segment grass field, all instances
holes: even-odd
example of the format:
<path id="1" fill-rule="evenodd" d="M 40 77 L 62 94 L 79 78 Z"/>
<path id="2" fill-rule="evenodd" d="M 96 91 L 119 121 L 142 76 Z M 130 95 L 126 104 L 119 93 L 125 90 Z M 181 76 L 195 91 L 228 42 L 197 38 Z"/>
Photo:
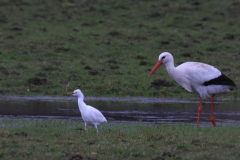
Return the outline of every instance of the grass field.
<path id="1" fill-rule="evenodd" d="M 173 54 L 176 66 L 186 61 L 199 61 L 213 65 L 234 81 L 239 88 L 240 84 L 240 2 L 236 0 L 151 0 L 96 0 L 50 0 L 1 0 L 0 5 L 0 95 L 18 95 L 33 96 L 37 95 L 62 96 L 77 88 L 81 89 L 85 96 L 120 97 L 193 97 L 198 95 L 189 93 L 170 78 L 164 66 L 159 69 L 149 78 L 147 76 L 157 61 L 160 53 L 167 51 Z M 77 156 L 86 159 L 140 159 L 163 160 L 240 160 L 240 130 L 238 125 L 221 126 L 215 127 L 209 126 L 197 128 L 191 125 L 169 125 L 134 123 L 109 123 L 98 128 L 100 133 L 98 137 L 93 127 L 87 132 L 75 129 L 84 126 L 82 122 L 67 120 L 7 119 L 0 119 L 0 159 L 64 159 L 77 160 Z M 219 96 L 235 99 L 240 97 L 240 89 Z"/>
<path id="2" fill-rule="evenodd" d="M 236 160 L 240 159 L 240 139 L 239 135 L 240 129 L 238 125 L 220 126 L 218 127 L 208 126 L 197 128 L 191 125 L 180 125 L 182 124 L 169 125 L 134 123 L 110 123 L 99 126 L 99 136 L 97 136 L 95 128 L 89 127 L 88 132 L 77 130 L 78 127 L 84 128 L 83 122 L 64 120 L 41 120 L 19 119 L 10 120 L 6 119 L 0 121 L 1 128 L 0 131 L 0 158 L 4 160 L 7 159 L 62 159 L 64 160 L 73 158 L 76 155 L 81 156 L 84 160 L 89 159 L 91 160 L 96 159 L 100 160 L 113 159 L 127 159 L 172 160 Z"/>
<path id="3" fill-rule="evenodd" d="M 100 0 L 84 0 L 80 1 L 74 0 L 54 0 L 50 1 L 38 0 L 1 0 L 0 6 L 0 94 L 21 95 L 46 95 L 59 96 L 80 87 L 85 95 L 94 96 L 149 96 L 172 97 L 185 97 L 194 96 L 183 89 L 169 77 L 164 66 L 149 78 L 147 77 L 150 71 L 157 61 L 160 53 L 167 51 L 173 54 L 176 66 L 186 61 L 199 61 L 213 65 L 233 80 L 240 87 L 240 67 L 239 62 L 240 58 L 240 2 L 232 0 L 200 0 L 163 0 L 159 1 L 155 0 L 148 1 L 142 0 L 137 1 L 133 0 L 112 1 Z M 240 90 L 230 92 L 227 96 L 231 98 L 239 97 Z"/>

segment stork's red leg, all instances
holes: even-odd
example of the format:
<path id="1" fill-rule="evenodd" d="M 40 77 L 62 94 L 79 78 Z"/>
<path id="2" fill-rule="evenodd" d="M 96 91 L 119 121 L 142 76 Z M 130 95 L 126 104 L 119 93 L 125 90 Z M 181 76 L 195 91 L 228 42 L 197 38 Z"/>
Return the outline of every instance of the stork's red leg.
<path id="1" fill-rule="evenodd" d="M 202 97 L 200 97 L 200 105 L 198 109 L 198 113 L 199 111 L 198 115 L 197 128 L 199 125 L 200 117 L 202 109 Z"/>
<path id="2" fill-rule="evenodd" d="M 214 94 L 212 94 L 212 102 L 211 111 L 211 115 L 210 119 L 213 125 L 216 126 L 216 121 L 214 117 L 213 116 L 213 110 L 214 98 Z"/>

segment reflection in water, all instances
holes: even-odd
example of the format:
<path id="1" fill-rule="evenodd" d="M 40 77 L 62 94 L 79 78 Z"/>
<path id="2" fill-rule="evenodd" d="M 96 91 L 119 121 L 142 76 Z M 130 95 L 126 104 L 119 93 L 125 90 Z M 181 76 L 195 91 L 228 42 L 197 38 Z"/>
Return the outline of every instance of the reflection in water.
<path id="1" fill-rule="evenodd" d="M 162 103 L 154 101 L 148 101 L 148 103 L 141 103 L 122 101 L 114 101 L 92 100 L 88 100 L 86 103 L 93 106 L 101 111 L 108 120 L 109 121 L 138 121 L 162 123 L 170 123 L 179 122 L 196 123 L 198 114 L 198 103 L 192 102 L 185 103 L 183 100 L 179 103 Z M 27 99 L 23 100 L 3 99 L 0 98 L 0 113 L 1 117 L 21 117 L 44 118 L 53 118 L 80 119 L 80 114 L 77 103 L 77 99 L 68 99 L 64 101 L 63 98 L 60 102 L 55 100 L 51 100 L 43 101 L 39 99 Z M 240 123 L 240 108 L 239 102 L 229 102 L 227 103 L 216 103 L 214 109 L 214 116 L 218 123 Z M 204 103 L 200 122 L 210 122 L 210 117 L 211 103 Z"/>

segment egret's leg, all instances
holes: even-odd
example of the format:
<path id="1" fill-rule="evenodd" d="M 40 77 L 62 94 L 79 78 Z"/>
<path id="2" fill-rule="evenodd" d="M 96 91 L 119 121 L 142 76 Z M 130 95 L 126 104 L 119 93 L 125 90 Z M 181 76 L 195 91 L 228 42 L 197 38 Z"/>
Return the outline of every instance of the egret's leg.
<path id="1" fill-rule="evenodd" d="M 96 124 L 93 126 L 95 127 L 97 131 L 97 136 L 99 133 L 99 132 Z"/>
<path id="2" fill-rule="evenodd" d="M 85 123 L 85 131 L 87 131 L 87 123 Z"/>
<path id="3" fill-rule="evenodd" d="M 198 113 L 199 111 L 198 115 L 197 128 L 199 125 L 200 117 L 202 109 L 202 97 L 200 97 L 200 105 L 198 109 Z"/>
<path id="4" fill-rule="evenodd" d="M 213 125 L 216 126 L 216 121 L 214 117 L 213 116 L 213 110 L 214 98 L 214 94 L 212 94 L 212 102 L 211 111 L 211 115 L 210 119 Z"/>

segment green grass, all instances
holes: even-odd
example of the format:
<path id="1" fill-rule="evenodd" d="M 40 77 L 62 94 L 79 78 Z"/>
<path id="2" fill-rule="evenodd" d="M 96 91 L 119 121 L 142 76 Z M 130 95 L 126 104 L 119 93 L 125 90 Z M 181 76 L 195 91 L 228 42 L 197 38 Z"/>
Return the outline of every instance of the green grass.
<path id="1" fill-rule="evenodd" d="M 0 132 L 0 155 L 1 159 L 66 159 L 78 154 L 85 159 L 89 157 L 99 159 L 152 159 L 163 158 L 167 160 L 202 160 L 209 159 L 228 160 L 226 159 L 236 160 L 240 158 L 239 150 L 240 144 L 240 139 L 239 135 L 240 129 L 238 125 L 219 126 L 219 127 L 208 126 L 197 128 L 191 125 L 186 125 L 176 124 L 172 125 L 156 124 L 144 124 L 140 122 L 136 123 L 110 123 L 99 126 L 99 136 L 97 136 L 95 128 L 89 127 L 88 132 L 76 130 L 78 127 L 85 128 L 82 122 L 67 120 L 43 120 L 17 119 L 11 120 L 3 118 L 0 122 L 1 127 Z M 92 152 L 96 152 L 96 155 L 92 155 Z"/>
<path id="2" fill-rule="evenodd" d="M 80 1 L 72 0 L 71 2 L 64 0 L 60 1 L 28 0 L 13 1 L 2 0 L 0 7 L 0 80 L 0 94 L 23 95 L 47 95 L 56 96 L 63 95 L 67 92 L 79 88 L 83 90 L 84 94 L 92 96 L 149 96 L 172 97 L 188 97 L 194 95 L 187 92 L 169 77 L 164 66 L 149 78 L 147 76 L 157 61 L 160 53 L 167 51 L 173 54 L 176 66 L 185 61 L 199 61 L 213 65 L 220 70 L 225 69 L 224 73 L 240 86 L 239 56 L 240 52 L 240 32 L 239 28 L 240 22 L 239 12 L 240 8 L 240 2 L 225 0 L 207 0 L 195 1 L 183 0 L 171 1 L 167 0 L 137 1 L 130 0 L 116 1 L 107 1 L 103 0 L 95 1 L 84 0 Z M 158 90 L 151 86 L 151 82 L 159 78 L 164 79 L 172 84 L 167 87 L 161 86 Z M 240 90 L 230 92 L 227 96 L 231 98 L 239 98 Z M 83 69 L 89 65 L 92 70 Z"/>

